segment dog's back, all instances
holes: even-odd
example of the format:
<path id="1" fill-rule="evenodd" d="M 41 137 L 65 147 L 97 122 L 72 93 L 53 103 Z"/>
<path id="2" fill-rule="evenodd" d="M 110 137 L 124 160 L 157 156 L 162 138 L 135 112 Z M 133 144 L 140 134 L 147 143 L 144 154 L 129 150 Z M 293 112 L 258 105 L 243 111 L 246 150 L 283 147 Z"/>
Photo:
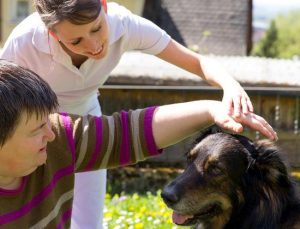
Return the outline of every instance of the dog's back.
<path id="1" fill-rule="evenodd" d="M 178 177 L 165 188 L 162 193 L 162 197 L 167 205 L 174 210 L 173 216 L 173 220 L 176 224 L 183 225 L 201 225 L 205 228 L 248 229 L 282 229 L 293 229 L 300 228 L 300 203 L 295 184 L 289 177 L 286 166 L 283 161 L 279 151 L 271 142 L 265 141 L 259 141 L 254 143 L 246 137 L 222 132 L 218 129 L 217 131 L 210 129 L 198 138 L 196 145 L 188 152 L 188 164 L 183 174 Z"/>

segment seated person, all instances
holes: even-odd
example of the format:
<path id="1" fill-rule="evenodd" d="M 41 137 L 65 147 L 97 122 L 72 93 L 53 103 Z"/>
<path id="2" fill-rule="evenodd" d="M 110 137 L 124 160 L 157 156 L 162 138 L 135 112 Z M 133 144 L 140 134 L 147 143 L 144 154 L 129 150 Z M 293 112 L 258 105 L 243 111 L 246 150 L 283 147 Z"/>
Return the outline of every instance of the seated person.
<path id="1" fill-rule="evenodd" d="M 242 124 L 259 131 L 274 141 L 277 137 L 271 126 L 261 117 L 251 113 L 235 118 L 228 115 L 221 102 L 215 101 L 198 101 L 154 107 L 126 112 L 115 113 L 111 116 L 93 117 L 54 113 L 58 105 L 56 96 L 47 83 L 33 72 L 9 62 L 1 60 L 0 65 L 0 131 L 0 228 L 70 228 L 74 182 L 74 173 L 128 165 L 161 153 L 161 149 L 177 142 L 189 136 L 207 125 L 215 123 L 224 128 L 237 132 L 242 131 Z"/>

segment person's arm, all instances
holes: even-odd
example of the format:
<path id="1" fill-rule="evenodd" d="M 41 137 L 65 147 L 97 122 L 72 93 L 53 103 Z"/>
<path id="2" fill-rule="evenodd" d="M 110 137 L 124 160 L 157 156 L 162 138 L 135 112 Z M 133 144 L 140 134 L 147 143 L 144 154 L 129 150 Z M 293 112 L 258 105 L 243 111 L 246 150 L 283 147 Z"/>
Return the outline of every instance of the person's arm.
<path id="1" fill-rule="evenodd" d="M 223 102 L 225 103 L 229 113 L 238 116 L 242 111 L 245 115 L 249 112 L 253 112 L 253 106 L 250 99 L 247 94 L 238 82 L 223 68 L 218 64 L 211 59 L 198 54 L 190 50 L 178 43 L 174 40 L 171 40 L 165 49 L 156 56 L 166 61 L 186 70 L 199 76 L 205 80 L 212 85 L 220 87 L 224 90 Z"/>
<path id="2" fill-rule="evenodd" d="M 237 118 L 233 119 L 232 116 L 228 115 L 222 103 L 217 101 L 196 101 L 192 102 L 161 106 L 157 108 L 153 117 L 153 135 L 158 148 L 164 148 L 181 140 L 200 130 L 204 127 L 213 123 L 215 123 L 222 128 L 236 132 L 243 132 L 243 125 L 251 128 L 260 132 L 265 136 L 273 140 L 277 140 L 277 135 L 269 124 L 261 117 L 252 113 L 244 114 Z"/>
<path id="3" fill-rule="evenodd" d="M 251 113 L 247 115 L 242 114 L 240 118 L 235 120 L 229 115 L 225 111 L 223 104 L 217 101 L 213 101 L 203 100 L 162 106 L 116 113 L 111 116 L 104 115 L 100 117 L 88 116 L 83 117 L 77 116 L 66 116 L 58 120 L 69 120 L 72 124 L 64 123 L 59 125 L 59 129 L 73 126 L 74 130 L 69 130 L 69 142 L 73 133 L 75 134 L 74 143 L 72 143 L 76 160 L 76 172 L 89 171 L 93 169 L 106 168 L 128 165 L 144 159 L 150 156 L 154 156 L 160 153 L 162 149 L 178 142 L 200 130 L 208 125 L 215 123 L 221 127 L 236 132 L 241 132 L 244 124 L 260 132 L 267 137 L 273 140 L 277 138 L 276 134 L 268 123 L 263 118 Z M 61 142 L 66 142 L 65 137 L 58 133 L 57 136 L 62 136 Z M 63 129 L 60 133 L 64 133 Z"/>

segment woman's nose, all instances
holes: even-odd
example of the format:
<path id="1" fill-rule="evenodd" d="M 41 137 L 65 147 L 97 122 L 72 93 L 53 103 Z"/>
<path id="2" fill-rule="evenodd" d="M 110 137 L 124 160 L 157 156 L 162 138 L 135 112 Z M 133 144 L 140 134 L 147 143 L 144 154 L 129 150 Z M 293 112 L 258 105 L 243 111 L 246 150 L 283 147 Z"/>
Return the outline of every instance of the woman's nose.
<path id="1" fill-rule="evenodd" d="M 89 52 L 93 52 L 97 51 L 97 50 L 99 47 L 97 39 L 93 38 L 89 38 L 91 39 L 87 39 L 85 44 L 86 48 Z"/>
<path id="2" fill-rule="evenodd" d="M 48 123 L 45 132 L 46 130 L 45 135 L 47 137 L 47 141 L 50 142 L 54 140 L 55 139 L 55 135 L 52 129 L 52 127 L 51 123 Z"/>

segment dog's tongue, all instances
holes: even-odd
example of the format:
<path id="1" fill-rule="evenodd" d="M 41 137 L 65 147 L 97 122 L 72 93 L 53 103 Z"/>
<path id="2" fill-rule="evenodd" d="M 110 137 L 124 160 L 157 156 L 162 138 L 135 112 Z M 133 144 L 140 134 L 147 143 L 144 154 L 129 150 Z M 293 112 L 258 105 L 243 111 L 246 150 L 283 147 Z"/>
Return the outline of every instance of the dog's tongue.
<path id="1" fill-rule="evenodd" d="M 193 218 L 193 215 L 182 215 L 178 213 L 177 213 L 174 211 L 172 215 L 173 224 L 174 223 L 180 225 L 187 221 L 188 219 Z"/>

